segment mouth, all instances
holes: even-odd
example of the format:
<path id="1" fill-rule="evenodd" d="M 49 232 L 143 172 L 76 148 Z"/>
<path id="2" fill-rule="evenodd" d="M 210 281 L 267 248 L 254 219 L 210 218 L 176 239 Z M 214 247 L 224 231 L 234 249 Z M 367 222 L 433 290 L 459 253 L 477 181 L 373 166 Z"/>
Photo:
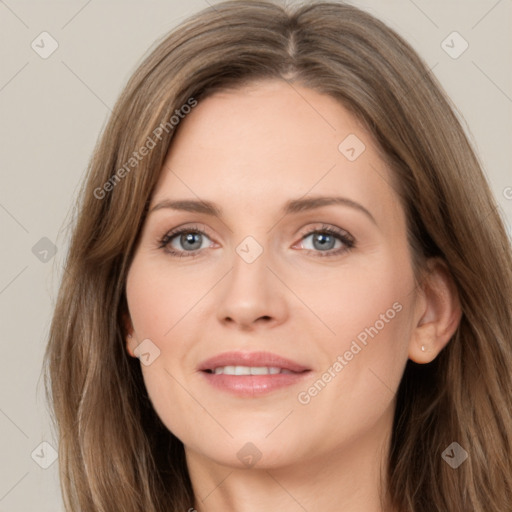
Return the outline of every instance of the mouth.
<path id="1" fill-rule="evenodd" d="M 227 375 L 245 376 L 254 375 L 267 375 L 286 374 L 303 373 L 301 372 L 295 372 L 285 368 L 273 367 L 260 367 L 238 366 L 220 366 L 213 369 L 203 370 L 207 373 L 218 375 L 220 374 Z M 309 371 L 308 369 L 303 371 Z"/>
<path id="2" fill-rule="evenodd" d="M 200 365 L 198 369 L 208 383 L 216 388 L 241 397 L 254 397 L 269 393 L 278 389 L 296 384 L 312 371 L 308 368 L 290 359 L 266 352 L 256 352 L 252 353 L 240 352 L 230 352 L 221 354 L 207 360 Z"/>
<path id="3" fill-rule="evenodd" d="M 204 361 L 199 365 L 198 370 L 216 374 L 243 375 L 259 375 L 285 373 L 299 373 L 310 370 L 309 368 L 295 361 L 273 353 L 261 351 L 257 352 L 234 351 L 219 354 Z"/>

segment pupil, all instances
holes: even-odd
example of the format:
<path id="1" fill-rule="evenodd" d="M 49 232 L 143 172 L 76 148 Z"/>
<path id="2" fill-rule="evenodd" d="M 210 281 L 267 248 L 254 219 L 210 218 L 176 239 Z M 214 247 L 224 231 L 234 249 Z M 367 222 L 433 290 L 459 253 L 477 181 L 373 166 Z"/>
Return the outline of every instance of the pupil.
<path id="1" fill-rule="evenodd" d="M 184 242 L 190 243 L 192 246 L 194 245 L 194 239 L 200 235 L 197 233 L 188 233 L 190 234 L 182 235 L 182 242 Z M 191 247 L 189 244 L 189 248 L 194 249 L 196 249 L 200 247 L 201 243 L 200 241 L 195 241 L 195 243 L 197 247 Z M 184 247 L 185 246 L 187 245 L 184 243 Z"/>
<path id="2" fill-rule="evenodd" d="M 328 235 L 320 233 L 319 235 L 318 233 L 314 239 L 314 243 L 317 242 L 321 245 L 320 246 L 315 248 L 323 248 L 332 249 L 333 247 L 334 238 L 330 235 Z M 330 239 L 330 245 L 329 242 L 325 239 Z M 329 245 L 329 247 L 325 246 Z"/>

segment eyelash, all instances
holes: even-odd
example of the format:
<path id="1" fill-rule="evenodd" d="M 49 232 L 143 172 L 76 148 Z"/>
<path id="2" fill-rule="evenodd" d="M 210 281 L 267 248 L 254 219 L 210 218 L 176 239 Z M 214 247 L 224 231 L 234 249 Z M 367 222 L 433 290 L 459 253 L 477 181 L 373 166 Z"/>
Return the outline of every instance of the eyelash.
<path id="1" fill-rule="evenodd" d="M 316 253 L 320 257 L 333 257 L 352 250 L 355 246 L 355 240 L 346 232 L 328 225 L 323 225 L 320 229 L 311 230 L 301 234 L 301 241 L 313 234 L 327 234 L 333 236 L 342 242 L 345 246 L 336 250 L 323 251 L 307 250 L 307 251 Z M 200 234 L 210 238 L 206 232 L 196 226 L 190 227 L 178 228 L 167 233 L 158 241 L 158 248 L 163 250 L 173 257 L 196 257 L 200 255 L 201 250 L 191 251 L 177 251 L 173 249 L 169 249 L 170 242 L 176 237 L 184 233 L 191 234 Z"/>

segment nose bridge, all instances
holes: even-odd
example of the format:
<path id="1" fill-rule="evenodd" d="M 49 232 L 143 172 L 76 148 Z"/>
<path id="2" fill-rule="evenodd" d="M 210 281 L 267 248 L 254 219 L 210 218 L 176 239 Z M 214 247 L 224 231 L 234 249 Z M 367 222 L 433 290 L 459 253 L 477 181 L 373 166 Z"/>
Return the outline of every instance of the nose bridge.
<path id="1" fill-rule="evenodd" d="M 226 282 L 218 304 L 218 317 L 220 321 L 231 321 L 246 327 L 259 319 L 272 320 L 278 323 L 282 321 L 286 315 L 286 308 L 282 285 L 268 268 L 270 252 L 252 236 L 247 236 L 235 249 L 232 261 L 232 270 L 226 278 Z"/>
<path id="2" fill-rule="evenodd" d="M 229 289 L 231 293 L 234 293 L 245 301 L 252 301 L 261 300 L 262 297 L 267 294 L 269 284 L 268 275 L 270 272 L 267 267 L 269 260 L 269 251 L 252 236 L 247 236 L 235 249 L 232 262 L 232 271 L 229 279 L 230 283 Z"/>

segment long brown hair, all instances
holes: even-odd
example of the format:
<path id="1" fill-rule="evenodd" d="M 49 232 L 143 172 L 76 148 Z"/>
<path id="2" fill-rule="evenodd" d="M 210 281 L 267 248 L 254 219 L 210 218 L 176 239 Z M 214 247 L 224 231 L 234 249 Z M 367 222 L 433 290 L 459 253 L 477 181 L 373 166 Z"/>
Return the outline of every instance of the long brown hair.
<path id="1" fill-rule="evenodd" d="M 374 17 L 352 6 L 339 3 L 311 3 L 290 8 L 263 1 L 222 2 L 194 16 L 170 33 L 142 63 L 126 85 L 94 151 L 82 189 L 45 358 L 47 395 L 52 405 L 59 436 L 60 476 L 66 510 L 76 512 L 155 512 L 188 510 L 195 502 L 181 442 L 166 429 L 151 406 L 141 375 L 140 362 L 127 354 L 122 319 L 126 309 L 125 282 L 136 241 L 145 218 L 146 208 L 180 119 L 207 94 L 260 79 L 283 79 L 309 87 L 338 99 L 366 125 L 391 168 L 408 221 L 408 235 L 418 276 L 429 256 L 444 259 L 455 281 L 463 313 L 460 325 L 449 343 L 432 363 L 423 365 L 408 361 L 398 392 L 387 478 L 387 504 L 396 511 L 504 512 L 512 507 L 512 251 L 495 202 L 478 161 L 446 95 L 425 64 L 402 38 Z M 456 470 L 444 461 L 441 453 L 455 441 L 470 455 Z"/>

